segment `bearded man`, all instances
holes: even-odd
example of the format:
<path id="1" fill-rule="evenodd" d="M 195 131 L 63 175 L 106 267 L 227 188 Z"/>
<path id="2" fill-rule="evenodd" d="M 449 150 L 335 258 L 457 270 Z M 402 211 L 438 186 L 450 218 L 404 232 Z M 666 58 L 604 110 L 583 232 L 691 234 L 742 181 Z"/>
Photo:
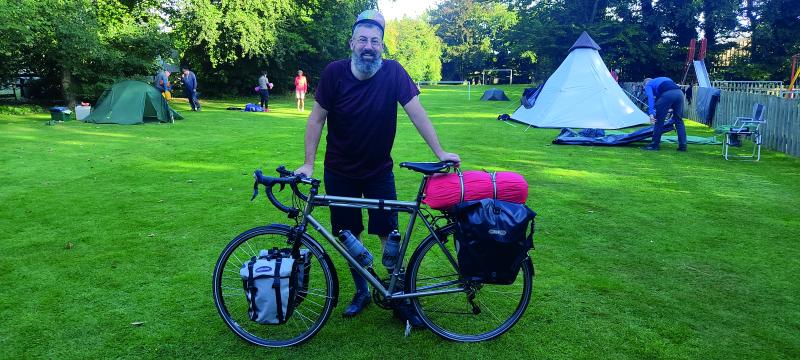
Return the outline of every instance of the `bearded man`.
<path id="1" fill-rule="evenodd" d="M 323 127 L 327 120 L 328 126 L 323 179 L 327 195 L 392 200 L 397 200 L 393 171 L 393 161 L 390 155 L 395 138 L 397 121 L 397 103 L 401 105 L 422 137 L 438 159 L 460 162 L 459 156 L 442 149 L 432 124 L 418 98 L 420 92 L 404 68 L 396 60 L 382 60 L 385 20 L 377 10 L 368 10 L 361 13 L 354 24 L 349 45 L 352 52 L 351 58 L 332 62 L 323 71 L 315 95 L 315 103 L 309 116 L 305 137 L 305 164 L 295 171 L 312 177 L 317 150 Z M 332 231 L 337 235 L 342 230 L 348 230 L 358 238 L 364 229 L 361 209 L 330 207 Z M 382 244 L 398 223 L 396 213 L 378 210 L 369 210 L 368 233 L 379 236 Z M 370 302 L 368 282 L 357 272 L 351 269 L 355 285 L 355 296 L 342 315 L 350 318 L 361 312 Z M 403 316 L 408 318 L 415 325 L 421 321 L 405 307 Z"/>

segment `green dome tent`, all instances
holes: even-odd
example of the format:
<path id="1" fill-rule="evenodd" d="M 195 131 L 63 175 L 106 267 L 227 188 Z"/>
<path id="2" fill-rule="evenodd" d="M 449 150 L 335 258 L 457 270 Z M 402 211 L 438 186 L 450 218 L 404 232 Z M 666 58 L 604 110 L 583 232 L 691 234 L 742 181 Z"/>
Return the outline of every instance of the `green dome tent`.
<path id="1" fill-rule="evenodd" d="M 144 82 L 132 80 L 125 80 L 117 83 L 104 92 L 91 112 L 91 114 L 82 121 L 92 123 L 139 124 L 149 121 L 171 122 L 175 119 L 184 119 L 181 115 L 170 108 L 167 102 L 156 88 Z"/>

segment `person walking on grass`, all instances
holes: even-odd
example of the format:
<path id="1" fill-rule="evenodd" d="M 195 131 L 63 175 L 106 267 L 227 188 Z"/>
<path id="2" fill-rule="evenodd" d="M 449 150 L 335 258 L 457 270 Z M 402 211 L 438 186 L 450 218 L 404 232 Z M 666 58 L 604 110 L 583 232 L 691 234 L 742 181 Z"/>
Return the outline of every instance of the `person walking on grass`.
<path id="1" fill-rule="evenodd" d="M 296 91 L 297 107 L 298 111 L 304 112 L 304 103 L 305 95 L 307 91 L 308 87 L 307 78 L 303 74 L 303 70 L 298 70 L 298 74 L 294 79 Z"/>
<path id="2" fill-rule="evenodd" d="M 258 83 L 260 98 L 260 105 L 264 112 L 269 112 L 268 104 L 269 102 L 269 96 L 270 84 L 267 76 L 267 72 L 265 70 L 258 79 Z"/>
<path id="3" fill-rule="evenodd" d="M 184 87 L 184 91 L 187 98 L 191 107 L 191 111 L 200 111 L 200 105 L 198 100 L 197 89 L 197 82 L 196 75 L 186 67 L 182 67 L 182 76 Z"/>
<path id="4" fill-rule="evenodd" d="M 323 128 L 327 122 L 327 139 L 323 176 L 327 195 L 374 198 L 388 200 L 397 199 L 393 171 L 393 161 L 390 155 L 395 138 L 397 122 L 397 103 L 401 105 L 422 137 L 438 159 L 460 162 L 459 155 L 443 151 L 431 122 L 419 100 L 419 90 L 403 67 L 396 60 L 382 60 L 385 20 L 377 10 L 368 10 L 361 13 L 354 24 L 349 42 L 352 57 L 328 64 L 322 74 L 315 93 L 315 103 L 309 116 L 305 136 L 305 163 L 295 171 L 312 177 L 318 146 Z M 361 209 L 330 207 L 332 231 L 336 234 L 347 229 L 358 238 L 364 229 Z M 383 245 L 392 230 L 398 229 L 397 213 L 378 210 L 369 210 L 368 232 L 379 237 Z M 370 303 L 370 292 L 367 282 L 358 272 L 351 268 L 356 291 L 350 304 L 342 315 L 350 318 L 360 313 Z M 422 322 L 409 302 L 395 308 L 397 316 L 406 318 L 412 325 L 421 326 Z"/>
<path id="5" fill-rule="evenodd" d="M 687 152 L 687 140 L 685 126 L 682 118 L 683 114 L 684 95 L 679 86 L 672 79 L 665 77 L 659 77 L 654 79 L 648 78 L 644 79 L 643 86 L 648 99 L 648 111 L 651 123 L 655 124 L 651 144 L 641 148 L 644 150 L 656 151 L 660 149 L 660 144 L 663 126 L 669 109 L 672 109 L 672 116 L 675 121 L 675 125 L 678 136 L 678 151 Z"/>

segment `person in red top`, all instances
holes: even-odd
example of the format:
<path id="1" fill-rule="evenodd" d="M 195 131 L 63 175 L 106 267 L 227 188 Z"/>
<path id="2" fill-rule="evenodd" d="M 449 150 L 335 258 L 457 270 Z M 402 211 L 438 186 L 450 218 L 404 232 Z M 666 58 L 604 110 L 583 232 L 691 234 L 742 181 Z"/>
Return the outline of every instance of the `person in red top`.
<path id="1" fill-rule="evenodd" d="M 305 95 L 308 89 L 308 85 L 306 77 L 303 74 L 303 70 L 298 70 L 298 74 L 294 79 L 296 91 L 297 107 L 298 111 L 304 112 L 304 101 Z"/>

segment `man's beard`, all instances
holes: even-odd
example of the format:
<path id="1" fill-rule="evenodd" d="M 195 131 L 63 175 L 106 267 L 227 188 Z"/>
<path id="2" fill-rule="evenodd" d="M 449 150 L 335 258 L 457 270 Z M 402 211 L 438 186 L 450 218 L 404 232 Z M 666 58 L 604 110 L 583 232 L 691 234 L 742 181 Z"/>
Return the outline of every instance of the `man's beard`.
<path id="1" fill-rule="evenodd" d="M 354 51 L 352 53 L 351 58 L 357 70 L 362 73 L 372 76 L 381 68 L 382 64 L 382 59 L 379 52 L 372 50 L 365 50 L 358 54 Z M 372 59 L 366 59 L 362 57 L 366 54 L 372 55 Z"/>

